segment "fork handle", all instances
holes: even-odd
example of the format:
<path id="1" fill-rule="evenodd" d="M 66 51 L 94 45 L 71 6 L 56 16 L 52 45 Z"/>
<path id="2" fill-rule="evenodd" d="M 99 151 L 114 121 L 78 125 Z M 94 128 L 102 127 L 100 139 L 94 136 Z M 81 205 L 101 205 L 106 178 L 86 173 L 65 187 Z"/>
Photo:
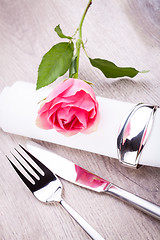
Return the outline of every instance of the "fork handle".
<path id="1" fill-rule="evenodd" d="M 104 240 L 104 239 L 96 230 L 92 228 L 93 227 L 89 225 L 78 213 L 63 200 L 61 200 L 60 203 L 63 207 L 72 217 L 85 231 L 92 239 L 97 240 Z"/>

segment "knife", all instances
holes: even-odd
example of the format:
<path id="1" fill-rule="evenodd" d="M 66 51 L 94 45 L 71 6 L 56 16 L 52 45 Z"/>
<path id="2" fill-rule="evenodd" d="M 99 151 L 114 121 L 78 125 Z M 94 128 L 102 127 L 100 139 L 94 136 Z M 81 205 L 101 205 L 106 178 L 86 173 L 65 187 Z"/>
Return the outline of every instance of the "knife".
<path id="1" fill-rule="evenodd" d="M 131 204 L 144 212 L 149 214 L 154 217 L 155 217 L 160 220 L 160 206 L 157 205 L 148 201 L 129 192 L 100 177 L 96 175 L 77 165 L 63 157 L 51 151 L 32 141 L 27 141 L 26 146 L 29 152 L 35 156 L 40 161 L 45 165 L 54 173 L 60 177 L 66 180 L 78 185 L 89 189 L 98 192 L 104 193 L 108 193 L 114 196 Z"/>

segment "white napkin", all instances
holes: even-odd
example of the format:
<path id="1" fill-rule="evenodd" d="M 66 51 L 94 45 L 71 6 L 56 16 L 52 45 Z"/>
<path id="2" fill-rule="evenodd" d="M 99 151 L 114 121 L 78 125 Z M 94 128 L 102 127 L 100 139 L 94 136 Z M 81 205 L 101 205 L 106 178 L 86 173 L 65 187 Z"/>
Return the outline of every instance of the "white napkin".
<path id="1" fill-rule="evenodd" d="M 44 130 L 37 127 L 35 123 L 38 107 L 38 102 L 45 98 L 51 92 L 51 87 L 46 87 L 37 91 L 35 89 L 35 84 L 24 82 L 16 82 L 13 86 L 4 88 L 0 96 L 0 127 L 7 132 L 32 138 L 50 142 L 63 145 L 70 147 L 88 151 L 114 158 L 117 158 L 117 136 L 119 127 L 122 120 L 130 111 L 135 106 L 133 104 L 100 97 L 96 97 L 99 103 L 101 118 L 97 131 L 90 134 L 85 134 L 79 133 L 73 136 L 67 137 L 53 130 Z M 160 108 L 156 111 L 154 124 L 149 138 L 142 152 L 139 163 L 145 165 L 160 167 L 160 153 L 158 148 L 160 136 Z"/>

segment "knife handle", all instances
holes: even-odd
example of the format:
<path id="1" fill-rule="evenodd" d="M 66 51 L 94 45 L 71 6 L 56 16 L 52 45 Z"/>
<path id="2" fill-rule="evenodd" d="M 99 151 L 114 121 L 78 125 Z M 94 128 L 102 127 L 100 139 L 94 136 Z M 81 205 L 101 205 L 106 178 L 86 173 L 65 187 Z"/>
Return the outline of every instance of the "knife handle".
<path id="1" fill-rule="evenodd" d="M 146 200 L 131 193 L 113 184 L 110 184 L 106 191 L 107 192 L 114 196 L 115 196 L 127 202 L 132 204 L 135 207 L 152 216 L 158 218 L 156 219 L 160 220 L 160 207 L 157 205 Z"/>
<path id="2" fill-rule="evenodd" d="M 60 203 L 63 207 L 72 217 L 85 231 L 93 240 L 106 240 L 94 229 L 93 228 L 93 227 L 88 224 L 76 211 L 72 208 L 63 200 L 61 200 Z"/>

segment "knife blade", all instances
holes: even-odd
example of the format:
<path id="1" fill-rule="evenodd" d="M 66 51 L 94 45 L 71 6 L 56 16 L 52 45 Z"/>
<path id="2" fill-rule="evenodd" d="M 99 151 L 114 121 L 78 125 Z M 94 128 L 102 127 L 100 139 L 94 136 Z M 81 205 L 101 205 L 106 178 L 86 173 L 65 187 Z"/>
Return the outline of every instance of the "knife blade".
<path id="1" fill-rule="evenodd" d="M 63 157 L 53 152 L 52 152 L 38 144 L 34 142 L 30 141 L 29 140 L 26 144 L 27 148 L 31 154 L 32 154 L 45 165 L 55 174 L 66 180 L 76 184 L 83 187 L 99 192 L 101 192 L 105 191 L 108 186 L 109 186 L 110 182 L 97 176 L 86 170 L 77 165 Z"/>
<path id="2" fill-rule="evenodd" d="M 26 146 L 29 152 L 35 156 L 40 161 L 50 169 L 53 173 L 66 180 L 78 185 L 89 189 L 98 192 L 108 193 L 114 196 L 131 204 L 146 213 L 160 220 L 160 207 L 157 205 L 146 200 L 127 191 L 102 178 L 96 175 L 77 165 L 63 157 L 51 151 L 32 141 L 27 141 Z"/>

